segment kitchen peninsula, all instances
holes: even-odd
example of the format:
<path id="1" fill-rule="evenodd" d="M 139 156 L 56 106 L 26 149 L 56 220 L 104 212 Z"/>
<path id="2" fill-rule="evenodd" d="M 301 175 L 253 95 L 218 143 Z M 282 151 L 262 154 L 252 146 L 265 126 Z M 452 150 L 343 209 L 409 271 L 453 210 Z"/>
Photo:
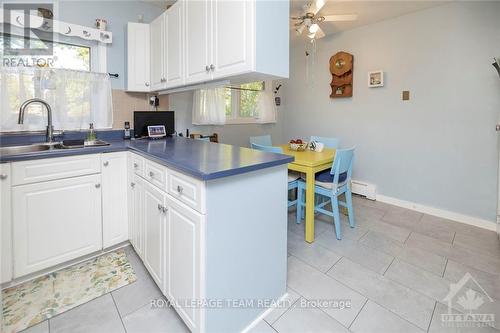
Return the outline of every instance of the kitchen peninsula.
<path id="1" fill-rule="evenodd" d="M 1 156 L 2 193 L 8 193 L 9 202 L 2 201 L 2 283 L 7 284 L 34 276 L 83 257 L 95 256 L 107 250 L 130 242 L 164 295 L 172 303 L 187 326 L 194 332 L 243 331 L 267 309 L 258 304 L 280 299 L 286 292 L 287 256 L 287 164 L 293 160 L 289 156 L 261 152 L 245 148 L 175 137 L 162 140 L 109 140 L 109 146 L 75 149 L 56 149 L 24 154 Z M 43 226 L 35 238 L 31 234 L 34 225 Z M 57 206 L 49 207 L 43 203 L 57 199 Z"/>

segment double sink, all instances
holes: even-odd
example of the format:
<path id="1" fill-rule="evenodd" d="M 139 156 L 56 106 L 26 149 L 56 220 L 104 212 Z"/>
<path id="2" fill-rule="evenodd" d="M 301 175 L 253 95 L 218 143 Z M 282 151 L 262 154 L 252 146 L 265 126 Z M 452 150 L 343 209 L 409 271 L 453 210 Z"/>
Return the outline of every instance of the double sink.
<path id="1" fill-rule="evenodd" d="M 14 146 L 0 147 L 0 155 L 14 155 L 32 153 L 40 152 L 50 150 L 75 149 L 81 149 L 87 147 L 91 147 L 106 146 L 110 144 L 106 141 L 100 140 L 96 140 L 92 142 L 85 142 L 84 145 L 78 145 L 72 146 L 64 145 L 63 142 L 49 143 L 39 143 L 27 145 Z"/>

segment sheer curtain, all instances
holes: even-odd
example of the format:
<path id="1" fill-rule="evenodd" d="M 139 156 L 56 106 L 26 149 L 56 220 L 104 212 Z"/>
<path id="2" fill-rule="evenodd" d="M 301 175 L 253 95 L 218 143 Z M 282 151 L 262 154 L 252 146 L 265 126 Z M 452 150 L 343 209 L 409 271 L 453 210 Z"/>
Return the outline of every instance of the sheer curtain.
<path id="1" fill-rule="evenodd" d="M 112 97 L 110 80 L 108 74 L 61 69 L 26 67 L 0 67 L 0 132 L 44 130 L 47 123 L 46 112 L 39 104 L 31 104 L 25 114 L 25 120 L 23 125 L 17 124 L 18 114 L 21 103 L 30 98 L 40 98 L 48 102 L 51 106 L 53 114 L 53 125 L 56 130 L 79 130 L 88 128 L 89 123 L 94 123 L 94 128 L 112 128 Z"/>
<path id="2" fill-rule="evenodd" d="M 256 119 L 258 123 L 273 123 L 277 122 L 276 107 L 274 99 L 274 94 L 272 90 L 272 82 L 266 82 L 265 89 L 259 93 L 257 100 L 256 112 L 257 114 Z"/>
<path id="3" fill-rule="evenodd" d="M 226 123 L 225 106 L 225 88 L 221 87 L 213 88 L 196 90 L 193 95 L 192 123 L 195 125 L 222 125 Z"/>

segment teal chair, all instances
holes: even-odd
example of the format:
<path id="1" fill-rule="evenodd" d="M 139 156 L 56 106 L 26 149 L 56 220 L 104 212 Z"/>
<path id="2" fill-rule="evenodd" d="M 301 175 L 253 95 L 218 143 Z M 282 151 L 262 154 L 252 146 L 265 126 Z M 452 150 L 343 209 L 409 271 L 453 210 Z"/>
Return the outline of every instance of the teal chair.
<path id="1" fill-rule="evenodd" d="M 355 227 L 354 215 L 352 203 L 351 180 L 355 147 L 348 149 L 337 149 L 330 173 L 321 173 L 316 175 L 315 190 L 315 194 L 330 199 L 332 208 L 331 212 L 323 208 L 328 204 L 328 200 L 315 205 L 314 211 L 320 213 L 333 217 L 337 239 L 341 240 L 341 223 L 340 219 L 339 206 L 347 207 L 349 222 L 351 228 Z M 297 224 L 303 216 L 302 212 L 305 206 L 304 193 L 306 189 L 306 183 L 301 179 L 298 182 Z M 339 196 L 345 193 L 345 202 L 339 200 Z"/>
<path id="2" fill-rule="evenodd" d="M 263 146 L 272 146 L 272 140 L 270 135 L 265 135 L 261 136 L 254 136 L 249 139 L 251 145 L 254 144 L 260 145 Z"/>
<path id="3" fill-rule="evenodd" d="M 316 136 L 311 136 L 310 138 L 310 142 L 313 141 L 320 142 L 324 144 L 325 148 L 336 149 L 338 148 L 340 144 L 340 140 L 336 138 L 332 138 Z"/>
<path id="4" fill-rule="evenodd" d="M 210 137 L 199 137 L 194 139 L 207 142 L 210 142 Z"/>
<path id="5" fill-rule="evenodd" d="M 267 152 L 274 153 L 282 154 L 283 152 L 282 148 L 280 147 L 267 146 L 254 143 L 251 144 L 253 150 L 254 149 Z M 298 181 L 300 178 L 300 174 L 292 172 L 288 172 L 288 191 L 298 188 Z M 288 203 L 288 207 L 290 207 L 297 204 L 297 200 L 289 200 Z"/>

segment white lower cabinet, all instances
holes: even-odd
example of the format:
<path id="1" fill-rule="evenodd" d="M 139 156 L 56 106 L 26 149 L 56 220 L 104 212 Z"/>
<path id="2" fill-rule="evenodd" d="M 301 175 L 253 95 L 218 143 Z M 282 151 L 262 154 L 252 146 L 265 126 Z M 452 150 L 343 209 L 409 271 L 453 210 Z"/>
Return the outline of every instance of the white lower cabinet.
<path id="1" fill-rule="evenodd" d="M 12 176 L 10 163 L 0 164 L 0 210 L 0 245 L 1 243 L 0 252 L 0 261 L 1 265 L 0 270 L 0 283 L 9 282 L 12 278 L 12 232 L 11 207 L 11 182 Z"/>
<path id="2" fill-rule="evenodd" d="M 127 152 L 103 153 L 101 157 L 102 169 L 102 198 L 103 202 L 102 209 L 103 239 L 103 247 L 106 248 L 128 240 L 129 238 L 128 234 L 127 189 Z"/>
<path id="3" fill-rule="evenodd" d="M 12 209 L 13 235 L 14 277 L 18 277 L 47 268 L 98 250 L 102 250 L 101 197 L 101 174 L 95 174 L 84 176 L 55 180 L 12 187 Z"/>
<path id="4" fill-rule="evenodd" d="M 144 182 L 138 175 L 132 175 L 131 178 L 129 196 L 129 217 L 130 221 L 129 226 L 129 233 L 130 241 L 139 257 L 144 260 L 145 229 L 144 226 Z"/>
<path id="5" fill-rule="evenodd" d="M 145 183 L 144 190 L 144 215 L 145 241 L 145 245 L 144 264 L 163 293 L 165 289 L 164 276 L 165 278 L 165 236 L 167 220 L 165 210 L 165 193 L 148 183 Z"/>
<path id="6" fill-rule="evenodd" d="M 167 297 L 175 306 L 178 313 L 192 332 L 200 331 L 201 315 L 200 307 L 195 306 L 196 302 L 202 298 L 202 270 L 204 258 L 202 254 L 204 247 L 204 216 L 185 206 L 177 202 L 168 195 L 166 204 L 167 208 L 168 229 L 167 234 L 167 258 L 168 268 L 166 274 L 166 285 Z"/>

